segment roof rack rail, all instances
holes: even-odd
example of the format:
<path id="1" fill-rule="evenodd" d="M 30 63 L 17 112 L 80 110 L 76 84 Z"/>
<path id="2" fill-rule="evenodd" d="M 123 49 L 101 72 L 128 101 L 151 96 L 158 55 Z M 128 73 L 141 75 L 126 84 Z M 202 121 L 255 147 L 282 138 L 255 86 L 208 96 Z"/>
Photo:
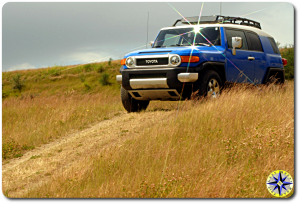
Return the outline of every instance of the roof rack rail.
<path id="1" fill-rule="evenodd" d="M 200 20 L 200 24 L 217 24 L 215 23 L 224 24 L 234 24 L 250 26 L 255 27 L 259 29 L 261 29 L 261 27 L 260 23 L 249 19 L 237 17 L 224 16 L 218 15 L 214 15 L 210 16 L 201 16 Z M 176 26 L 177 23 L 180 22 L 184 24 L 194 24 L 192 25 L 198 24 L 199 17 L 197 16 L 193 16 L 195 17 L 189 17 L 176 20 L 176 22 L 172 25 L 175 26 Z"/>

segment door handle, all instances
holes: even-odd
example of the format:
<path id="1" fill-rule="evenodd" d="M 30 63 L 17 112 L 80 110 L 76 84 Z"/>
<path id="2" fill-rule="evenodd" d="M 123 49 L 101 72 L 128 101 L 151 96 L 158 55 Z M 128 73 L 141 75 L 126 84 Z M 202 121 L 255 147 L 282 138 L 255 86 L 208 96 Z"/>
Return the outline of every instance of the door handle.
<path id="1" fill-rule="evenodd" d="M 248 60 L 255 60 L 255 58 L 250 56 L 248 56 Z"/>

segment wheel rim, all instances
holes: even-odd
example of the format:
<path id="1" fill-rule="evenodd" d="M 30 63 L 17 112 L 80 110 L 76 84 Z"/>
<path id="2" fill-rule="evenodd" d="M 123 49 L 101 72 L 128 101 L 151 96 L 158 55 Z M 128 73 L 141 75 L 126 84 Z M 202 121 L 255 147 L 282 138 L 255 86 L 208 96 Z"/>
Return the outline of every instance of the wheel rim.
<path id="1" fill-rule="evenodd" d="M 210 79 L 207 86 L 207 96 L 211 98 L 215 98 L 219 96 L 220 92 L 220 88 L 219 84 L 217 80 L 213 78 L 214 79 Z"/>

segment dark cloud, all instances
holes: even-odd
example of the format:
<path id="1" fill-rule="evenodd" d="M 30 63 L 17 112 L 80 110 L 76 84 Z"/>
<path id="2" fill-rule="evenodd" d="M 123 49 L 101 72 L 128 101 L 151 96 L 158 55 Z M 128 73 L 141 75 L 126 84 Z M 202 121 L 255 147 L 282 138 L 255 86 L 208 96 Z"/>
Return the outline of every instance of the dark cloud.
<path id="1" fill-rule="evenodd" d="M 129 3 L 123 2 L 105 3 L 8 3 L 3 6 L 2 13 L 3 22 L 2 27 L 2 34 L 3 70 L 7 70 L 11 68 L 17 69 L 19 65 L 28 64 L 35 67 L 83 63 L 92 58 L 101 58 L 111 55 L 114 59 L 122 57 L 130 49 L 146 44 L 147 28 L 147 16 L 149 11 L 150 16 L 149 23 L 149 41 L 154 40 L 159 30 L 163 27 L 171 26 L 181 16 L 167 3 L 160 3 L 156 2 L 146 3 Z M 284 44 L 294 44 L 294 11 L 292 5 L 288 3 L 277 6 L 281 3 L 222 3 L 222 15 L 240 16 L 267 8 L 269 8 L 244 17 L 261 22 L 263 30 L 274 36 L 276 40 Z M 171 3 L 183 16 L 198 16 L 202 3 L 197 2 L 189 3 Z M 220 10 L 220 3 L 204 3 L 202 15 L 212 15 L 219 14 Z"/>

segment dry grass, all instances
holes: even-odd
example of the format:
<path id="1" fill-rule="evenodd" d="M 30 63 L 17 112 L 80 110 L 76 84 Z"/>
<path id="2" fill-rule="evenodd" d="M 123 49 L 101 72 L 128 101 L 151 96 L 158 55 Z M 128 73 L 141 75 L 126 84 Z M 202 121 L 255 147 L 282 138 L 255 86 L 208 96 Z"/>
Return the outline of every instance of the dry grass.
<path id="1" fill-rule="evenodd" d="M 2 129 L 2 142 L 3 146 L 2 151 L 2 156 L 4 159 L 22 156 L 25 151 L 33 148 L 42 144 L 50 142 L 53 139 L 63 136 L 71 131 L 76 131 L 84 129 L 94 123 L 111 118 L 120 111 L 124 111 L 120 103 L 119 91 L 115 90 L 106 89 L 101 92 L 96 94 L 79 94 L 75 92 L 68 92 L 62 95 L 42 96 L 32 98 L 28 96 L 22 98 L 11 97 L 3 101 L 2 106 L 2 118 L 3 122 Z"/>
<path id="2" fill-rule="evenodd" d="M 87 127 L 92 123 L 111 118 L 115 114 L 124 110 L 120 103 L 119 84 L 115 81 L 115 77 L 120 67 L 120 60 L 111 61 L 111 65 L 105 62 L 74 66 L 57 66 L 53 67 L 29 70 L 21 70 L 2 73 L 2 136 L 2 159 L 9 159 L 15 157 L 20 157 L 28 150 L 74 131 L 82 130 Z M 24 86 L 21 91 L 13 89 L 12 79 L 19 75 L 20 81 Z M 108 78 L 109 86 L 102 86 L 98 80 L 105 74 Z"/>
<path id="3" fill-rule="evenodd" d="M 267 190 L 265 183 L 268 175 L 275 170 L 284 170 L 288 172 L 294 177 L 294 82 L 288 82 L 284 88 L 268 87 L 261 91 L 254 87 L 241 85 L 225 90 L 219 99 L 211 101 L 202 100 L 181 102 L 178 113 L 176 109 L 178 102 L 154 103 L 150 104 L 149 111 L 157 110 L 170 111 L 170 117 L 163 119 L 157 114 L 156 123 L 140 130 L 139 134 L 135 137 L 127 139 L 124 144 L 105 149 L 99 149 L 99 153 L 65 172 L 60 175 L 51 177 L 51 181 L 37 189 L 33 189 L 24 197 L 138 197 L 147 198 L 168 197 L 234 198 L 264 198 L 273 197 Z M 153 114 L 162 112 L 157 111 Z"/>

